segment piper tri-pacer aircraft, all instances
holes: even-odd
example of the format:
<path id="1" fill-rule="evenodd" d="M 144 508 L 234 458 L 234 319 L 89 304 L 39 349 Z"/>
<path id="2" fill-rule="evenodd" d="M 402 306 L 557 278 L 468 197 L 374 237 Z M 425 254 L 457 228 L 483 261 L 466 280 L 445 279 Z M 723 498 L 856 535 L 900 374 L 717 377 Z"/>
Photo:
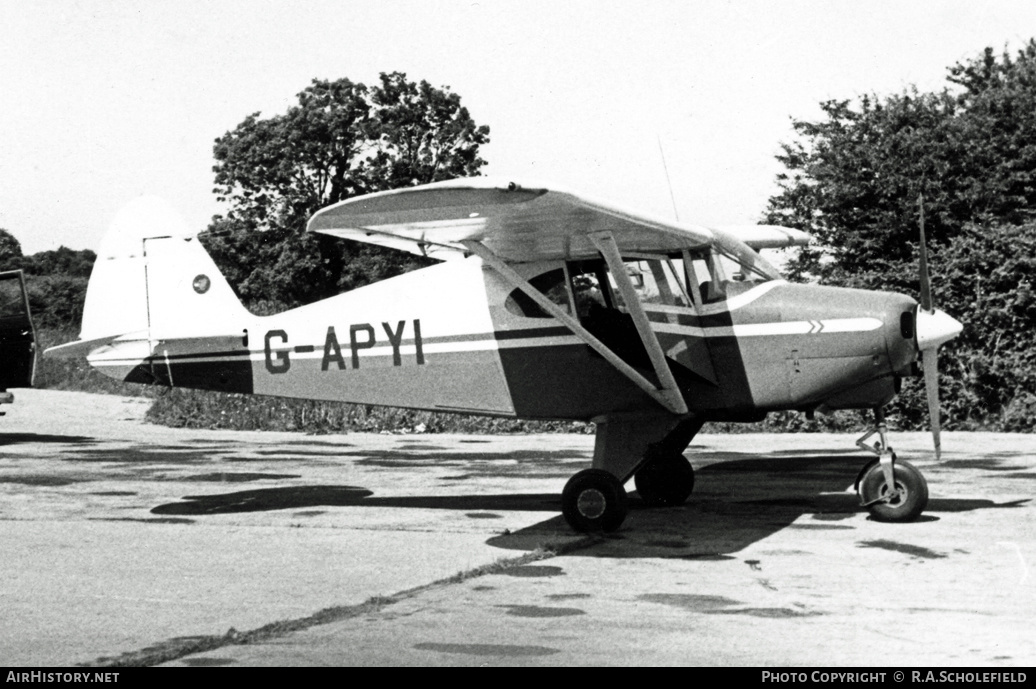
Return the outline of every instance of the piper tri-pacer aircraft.
<path id="1" fill-rule="evenodd" d="M 652 218 L 554 188 L 483 178 L 468 178 L 357 197 L 322 209 L 310 219 L 307 230 L 441 258 L 442 263 L 272 316 L 258 317 L 246 311 L 197 239 L 163 204 L 141 200 L 118 216 L 102 245 L 89 283 L 80 340 L 48 350 L 49 355 L 83 356 L 104 374 L 129 382 L 521 418 L 593 421 L 597 426 L 592 468 L 575 473 L 562 492 L 562 513 L 576 531 L 615 530 L 627 516 L 626 482 L 632 477 L 643 501 L 654 506 L 681 504 L 693 491 L 694 471 L 682 453 L 707 420 L 755 421 L 776 410 L 873 409 L 876 426 L 857 443 L 876 455 L 856 480 L 862 503 L 879 520 L 914 520 L 927 505 L 927 485 L 921 473 L 891 452 L 881 409 L 894 397 L 904 376 L 917 375 L 923 358 L 938 453 L 937 347 L 960 333 L 960 323 L 932 307 L 926 267 L 922 262 L 922 304 L 901 294 L 787 283 L 755 250 L 806 243 L 808 234 L 780 227 L 708 228 Z M 862 442 L 878 433 L 874 448 Z"/>

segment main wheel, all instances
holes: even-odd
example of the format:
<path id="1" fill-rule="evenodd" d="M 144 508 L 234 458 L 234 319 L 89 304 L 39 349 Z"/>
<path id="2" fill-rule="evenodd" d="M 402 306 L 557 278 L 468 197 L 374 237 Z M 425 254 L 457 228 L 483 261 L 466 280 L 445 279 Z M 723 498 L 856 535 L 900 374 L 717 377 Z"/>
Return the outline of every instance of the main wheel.
<path id="1" fill-rule="evenodd" d="M 914 520 L 923 512 L 928 502 L 928 488 L 925 478 L 913 465 L 905 461 L 896 461 L 894 465 L 894 476 L 898 495 L 888 502 L 878 502 L 867 507 L 875 520 L 891 522 L 905 522 Z M 889 489 L 881 464 L 876 464 L 867 471 L 860 484 L 860 494 L 865 504 L 889 493 Z"/>
<path id="2" fill-rule="evenodd" d="M 657 457 L 649 461 L 636 472 L 634 479 L 636 488 L 641 497 L 648 506 L 655 507 L 679 505 L 684 503 L 693 491 L 695 480 L 694 471 L 689 461 L 681 454 L 664 457 Z"/>
<path id="3" fill-rule="evenodd" d="M 614 531 L 621 525 L 627 515 L 627 498 L 625 489 L 618 479 L 609 472 L 599 469 L 587 469 L 577 473 L 567 483 L 562 494 L 562 509 L 564 517 L 573 529 L 580 532 L 597 531 Z"/>

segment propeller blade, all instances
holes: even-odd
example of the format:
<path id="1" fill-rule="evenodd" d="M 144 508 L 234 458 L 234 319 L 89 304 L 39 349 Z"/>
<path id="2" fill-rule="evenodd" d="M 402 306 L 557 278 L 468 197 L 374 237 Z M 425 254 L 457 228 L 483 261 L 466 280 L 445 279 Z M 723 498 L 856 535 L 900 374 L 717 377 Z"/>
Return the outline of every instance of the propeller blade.
<path id="1" fill-rule="evenodd" d="M 941 459 L 941 439 L 940 435 L 941 427 L 938 380 L 937 348 L 933 348 L 924 352 L 922 358 L 923 371 L 930 418 L 930 422 L 937 461 Z"/>
<path id="2" fill-rule="evenodd" d="M 916 334 L 918 348 L 922 355 L 922 364 L 936 459 L 941 460 L 941 425 L 939 395 L 937 351 L 940 345 L 956 337 L 962 330 L 962 324 L 944 312 L 934 308 L 928 264 L 926 239 L 925 235 L 923 195 L 918 196 L 920 243 L 919 247 L 920 299 L 920 308 L 917 313 Z"/>
<path id="3" fill-rule="evenodd" d="M 922 356 L 922 364 L 932 432 L 937 460 L 941 459 L 941 444 L 940 433 L 941 427 L 938 378 L 937 350 L 940 345 L 958 336 L 963 328 L 962 324 L 941 310 L 934 310 L 930 312 L 919 310 L 917 314 L 916 335 L 918 348 Z"/>
<path id="4" fill-rule="evenodd" d="M 921 293 L 920 303 L 922 310 L 929 312 L 933 310 L 933 303 L 931 293 L 931 288 L 927 257 L 927 251 L 924 224 L 924 216 L 923 197 L 920 193 L 918 198 L 919 212 L 920 243 L 919 248 L 919 265 Z"/>

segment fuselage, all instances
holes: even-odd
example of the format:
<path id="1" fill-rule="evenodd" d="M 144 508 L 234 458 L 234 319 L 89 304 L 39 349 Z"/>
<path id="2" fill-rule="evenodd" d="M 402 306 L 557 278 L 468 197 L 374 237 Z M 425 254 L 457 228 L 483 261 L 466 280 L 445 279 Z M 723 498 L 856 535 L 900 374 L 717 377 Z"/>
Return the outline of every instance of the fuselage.
<path id="1" fill-rule="evenodd" d="M 221 336 L 182 337 L 152 331 L 146 342 L 128 342 L 93 353 L 89 361 L 106 373 L 125 380 L 237 392 L 527 418 L 590 419 L 604 415 L 658 407 L 654 401 L 556 319 L 522 301 L 515 289 L 476 257 L 436 265 L 273 316 L 246 316 L 238 323 L 226 323 Z M 677 297 L 668 304 L 643 304 L 690 411 L 714 418 L 744 418 L 774 410 L 881 406 L 894 396 L 896 380 L 917 358 L 910 326 L 917 303 L 905 295 L 768 281 L 744 284 L 738 294 L 702 305 Z M 635 331 L 624 325 L 621 304 L 615 304 L 608 325 L 595 328 L 604 342 L 649 379 L 654 379 Z M 516 265 L 518 272 L 533 284 L 545 284 L 544 275 L 570 275 L 575 271 L 561 262 Z M 568 310 L 581 312 L 570 289 Z"/>

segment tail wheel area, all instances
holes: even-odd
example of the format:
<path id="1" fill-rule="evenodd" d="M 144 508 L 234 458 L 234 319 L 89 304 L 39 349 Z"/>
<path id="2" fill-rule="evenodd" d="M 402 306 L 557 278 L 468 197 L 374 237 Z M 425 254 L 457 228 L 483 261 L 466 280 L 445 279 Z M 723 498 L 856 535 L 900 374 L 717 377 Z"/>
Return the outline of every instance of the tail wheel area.
<path id="1" fill-rule="evenodd" d="M 929 496 L 927 482 L 919 470 L 908 462 L 900 460 L 894 463 L 895 491 L 891 497 L 886 498 L 891 492 L 880 463 L 874 463 L 866 473 L 860 483 L 859 490 L 861 498 L 875 520 L 889 522 L 906 522 L 915 520 L 927 506 Z"/>
<path id="2" fill-rule="evenodd" d="M 653 458 L 637 471 L 634 478 L 636 489 L 646 504 L 651 507 L 659 507 L 679 505 L 684 503 L 693 491 L 695 480 L 693 467 L 682 454 Z"/>
<path id="3" fill-rule="evenodd" d="M 602 531 L 606 532 L 618 529 L 627 515 L 627 494 L 622 484 L 613 474 L 601 469 L 587 469 L 577 473 L 568 481 L 562 493 L 562 511 L 566 520 L 574 530 L 582 532 Z"/>

